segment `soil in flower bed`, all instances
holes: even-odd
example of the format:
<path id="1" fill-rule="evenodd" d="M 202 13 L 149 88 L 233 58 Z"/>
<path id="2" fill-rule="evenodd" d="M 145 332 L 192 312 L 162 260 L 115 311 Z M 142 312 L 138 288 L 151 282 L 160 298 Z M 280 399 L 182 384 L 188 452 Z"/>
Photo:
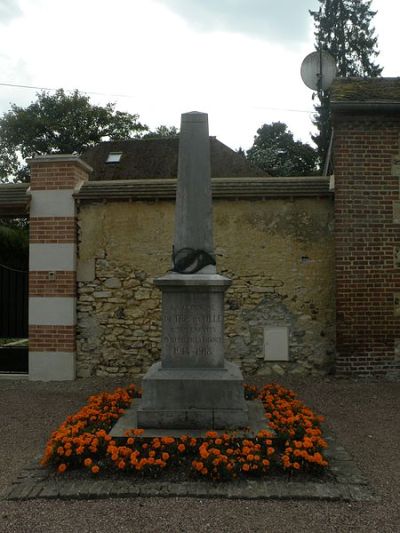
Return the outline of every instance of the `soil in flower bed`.
<path id="1" fill-rule="evenodd" d="M 210 431 L 202 439 L 189 436 L 144 438 L 141 429 L 130 430 L 124 439 L 114 439 L 107 433 L 140 393 L 134 386 L 90 397 L 87 405 L 70 417 L 52 434 L 41 463 L 54 469 L 52 476 L 61 474 L 70 479 L 80 479 L 98 475 L 105 479 L 137 478 L 141 480 L 156 479 L 178 482 L 196 479 L 207 479 L 213 482 L 254 478 L 283 479 L 296 481 L 319 480 L 332 480 L 327 470 L 328 463 L 322 452 L 328 446 L 322 436 L 321 424 L 322 419 L 298 400 L 293 391 L 271 383 L 260 388 L 245 386 L 246 400 L 261 400 L 265 411 L 266 428 L 250 438 L 239 438 L 234 432 Z"/>

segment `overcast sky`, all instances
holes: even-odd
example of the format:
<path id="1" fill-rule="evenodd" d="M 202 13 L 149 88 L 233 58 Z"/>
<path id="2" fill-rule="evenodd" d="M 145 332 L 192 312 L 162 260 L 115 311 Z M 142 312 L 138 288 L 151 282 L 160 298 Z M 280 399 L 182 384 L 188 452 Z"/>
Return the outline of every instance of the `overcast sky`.
<path id="1" fill-rule="evenodd" d="M 296 137 L 308 142 L 311 130 L 312 92 L 304 86 L 300 76 L 300 66 L 303 58 L 314 49 L 313 21 L 307 10 L 318 8 L 318 0 L 112 0 L 0 0 L 0 83 L 71 89 L 104 94 L 90 94 L 92 101 L 101 105 L 113 100 L 121 110 L 139 114 L 141 121 L 154 128 L 161 124 L 179 126 L 181 113 L 195 110 L 209 113 L 210 133 L 234 149 L 250 147 L 257 130 L 262 124 L 280 120 L 287 124 Z M 398 59 L 398 26 L 400 18 L 400 3 L 396 0 L 373 0 L 372 8 L 379 11 L 374 20 L 381 53 L 377 61 L 384 67 L 383 76 L 400 76 L 400 65 Z M 27 106 L 35 97 L 35 90 L 0 86 L 0 113 L 7 111 L 11 103 Z"/>

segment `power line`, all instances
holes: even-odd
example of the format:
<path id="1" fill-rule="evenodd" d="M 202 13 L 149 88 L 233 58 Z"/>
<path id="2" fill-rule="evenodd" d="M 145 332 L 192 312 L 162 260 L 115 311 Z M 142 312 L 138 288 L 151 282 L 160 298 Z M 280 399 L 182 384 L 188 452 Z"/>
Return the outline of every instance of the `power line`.
<path id="1" fill-rule="evenodd" d="M 314 111 L 298 109 L 282 108 L 275 107 L 255 106 L 250 106 L 254 109 L 293 112 L 300 113 L 315 114 L 316 112 Z M 52 88 L 35 86 L 18 84 L 0 82 L 0 86 L 39 90 L 56 91 L 56 88 Z M 87 94 L 91 94 L 101 96 L 106 96 L 128 98 L 135 98 L 133 95 L 119 94 L 89 91 L 81 91 Z M 72 91 L 72 89 L 65 89 L 68 91 Z"/>
<path id="2" fill-rule="evenodd" d="M 36 86 L 17 84 L 10 83 L 0 82 L 0 86 L 19 88 L 29 89 L 42 90 L 51 91 L 55 91 L 58 89 L 54 88 L 42 87 Z M 81 91 L 87 94 L 91 94 L 101 96 L 110 96 L 128 98 L 134 98 L 134 96 L 132 95 L 118 94 L 108 93 L 89 91 Z M 65 89 L 68 91 L 74 91 L 71 89 Z"/>
<path id="3" fill-rule="evenodd" d="M 315 111 L 306 110 L 294 109 L 282 108 L 272 107 L 256 106 L 252 106 L 252 108 L 257 109 L 267 110 L 280 111 L 294 112 L 303 113 L 314 114 L 317 112 Z"/>

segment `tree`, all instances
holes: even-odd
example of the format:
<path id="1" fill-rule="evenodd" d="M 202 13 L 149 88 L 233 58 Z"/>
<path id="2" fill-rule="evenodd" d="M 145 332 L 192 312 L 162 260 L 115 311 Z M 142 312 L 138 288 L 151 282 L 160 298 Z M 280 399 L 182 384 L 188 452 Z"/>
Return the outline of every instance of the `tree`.
<path id="1" fill-rule="evenodd" d="M 13 268 L 23 270 L 28 270 L 29 231 L 26 219 L 12 219 L 0 218 L 0 264 Z"/>
<path id="2" fill-rule="evenodd" d="M 377 38 L 374 34 L 375 30 L 371 23 L 376 12 L 370 9 L 372 0 L 318 0 L 320 4 L 320 11 L 309 11 L 315 23 L 315 45 L 317 50 L 321 49 L 327 51 L 335 58 L 338 70 L 337 75 L 341 77 L 375 77 L 381 74 L 382 68 L 373 61 L 379 54 L 377 47 Z M 331 133 L 331 129 L 329 105 L 329 91 L 319 93 L 319 105 L 315 106 L 317 116 L 314 122 L 318 129 L 318 134 L 312 137 L 317 146 L 320 163 L 324 162 L 329 144 Z"/>
<path id="3" fill-rule="evenodd" d="M 171 126 L 169 127 L 165 125 L 161 125 L 157 127 L 155 131 L 150 131 L 143 135 L 143 139 L 147 139 L 166 138 L 176 137 L 179 135 L 179 131 L 175 126 Z"/>
<path id="4" fill-rule="evenodd" d="M 315 150 L 308 144 L 299 141 L 295 141 L 293 135 L 285 123 L 275 122 L 271 124 L 264 124 L 261 128 L 257 130 L 253 145 L 247 152 L 247 157 L 250 162 L 264 170 L 272 176 L 302 176 L 315 174 L 317 155 Z"/>
<path id="5" fill-rule="evenodd" d="M 44 91 L 36 94 L 38 99 L 25 108 L 13 104 L 10 111 L 4 114 L 0 121 L 0 181 L 8 181 L 11 175 L 18 181 L 27 181 L 28 171 L 23 159 L 37 154 L 58 153 L 82 153 L 85 149 L 98 143 L 103 140 L 124 140 L 140 136 L 148 127 L 138 122 L 138 115 L 115 110 L 115 104 L 109 103 L 104 107 L 91 104 L 89 97 L 82 94 L 76 90 L 70 94 L 66 94 L 62 88 L 51 94 Z"/>

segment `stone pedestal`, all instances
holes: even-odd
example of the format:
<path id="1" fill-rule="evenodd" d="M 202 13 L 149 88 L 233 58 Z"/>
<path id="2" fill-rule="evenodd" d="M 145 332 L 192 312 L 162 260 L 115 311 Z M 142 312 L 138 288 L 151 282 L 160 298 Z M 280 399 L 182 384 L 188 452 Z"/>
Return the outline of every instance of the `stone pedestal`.
<path id="1" fill-rule="evenodd" d="M 224 293 L 231 283 L 229 279 L 216 274 L 183 274 L 170 273 L 163 277 L 156 279 L 155 284 L 162 290 L 162 328 L 161 361 L 153 365 L 143 379 L 143 397 L 137 413 L 138 427 L 149 428 L 202 428 L 215 429 L 244 427 L 248 425 L 248 413 L 244 396 L 242 375 L 238 367 L 224 359 Z"/>

